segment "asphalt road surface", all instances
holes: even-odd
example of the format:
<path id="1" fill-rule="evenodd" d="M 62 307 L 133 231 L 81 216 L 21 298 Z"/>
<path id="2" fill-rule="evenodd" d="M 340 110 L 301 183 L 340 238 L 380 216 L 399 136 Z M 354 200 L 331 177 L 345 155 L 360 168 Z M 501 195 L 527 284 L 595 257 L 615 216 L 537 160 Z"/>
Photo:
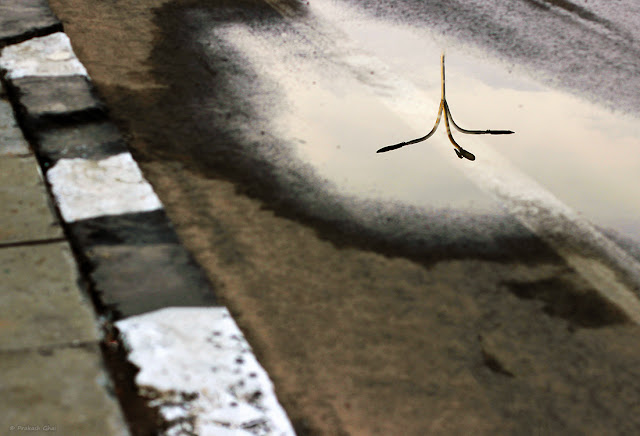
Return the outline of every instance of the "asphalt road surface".
<path id="1" fill-rule="evenodd" d="M 309 0 L 161 1 L 50 0 L 77 52 L 128 140 L 133 153 L 162 200 L 183 241 L 206 270 L 222 303 L 228 306 L 275 384 L 277 393 L 300 435 L 619 435 L 640 433 L 640 304 L 640 205 L 636 187 L 640 185 L 640 87 L 638 6 L 633 2 L 545 0 L 365 1 Z M 441 127 L 429 141 L 379 155 L 377 148 L 424 135 L 432 126 L 440 99 L 440 51 L 447 52 L 447 100 L 457 124 L 470 129 L 512 129 L 516 135 L 469 136 L 454 132 L 457 141 L 476 155 L 476 161 L 459 160 Z"/>

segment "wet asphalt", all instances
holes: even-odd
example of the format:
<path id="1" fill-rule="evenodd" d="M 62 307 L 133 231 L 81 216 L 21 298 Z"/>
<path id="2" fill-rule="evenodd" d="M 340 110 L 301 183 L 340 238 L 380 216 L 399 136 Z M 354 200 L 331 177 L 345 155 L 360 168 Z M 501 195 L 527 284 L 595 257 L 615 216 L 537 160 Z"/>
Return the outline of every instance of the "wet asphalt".
<path id="1" fill-rule="evenodd" d="M 216 297 L 229 307 L 276 385 L 276 390 L 299 434 L 633 434 L 639 430 L 640 354 L 635 346 L 638 330 L 621 310 L 609 302 L 549 244 L 499 202 L 465 177 L 463 168 L 443 135 L 428 147 L 447 149 L 445 155 L 424 147 L 381 161 L 374 150 L 393 141 L 410 139 L 418 127 L 379 102 L 390 74 L 367 61 L 353 63 L 359 51 L 335 37 L 349 34 L 350 13 L 414 29 L 427 28 L 454 56 L 482 52 L 539 83 L 618 110 L 633 120 L 638 113 L 635 15 L 621 13 L 606 5 L 562 1 L 484 2 L 319 2 L 318 10 L 305 2 L 223 1 L 144 1 L 128 5 L 86 0 L 51 0 L 51 4 L 118 125 L 125 131 L 131 150 L 160 197 L 180 237 L 216 286 Z M 419 85 L 436 104 L 425 117 L 427 129 L 435 116 L 439 94 L 438 57 L 432 62 L 416 61 L 415 68 L 433 63 L 432 77 Z M 622 231 L 611 229 L 633 255 L 636 243 Z M 489 118 L 477 121 L 481 128 L 508 128 Z M 344 12 L 328 23 L 316 17 L 336 10 Z M 479 160 L 482 156 L 481 143 L 472 142 Z"/>

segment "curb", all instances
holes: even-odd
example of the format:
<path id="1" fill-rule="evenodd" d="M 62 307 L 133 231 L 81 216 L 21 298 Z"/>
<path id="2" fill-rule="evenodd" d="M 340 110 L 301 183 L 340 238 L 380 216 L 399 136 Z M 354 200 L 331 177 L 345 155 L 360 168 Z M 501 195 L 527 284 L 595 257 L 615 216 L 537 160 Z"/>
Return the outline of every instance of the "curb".
<path id="1" fill-rule="evenodd" d="M 293 435 L 294 431 L 273 390 L 273 386 L 226 308 L 216 304 L 214 290 L 204 273 L 182 245 L 151 185 L 146 181 L 117 128 L 109 119 L 107 109 L 96 93 L 89 76 L 75 55 L 60 23 L 50 10 L 46 0 L 27 0 L 6 8 L 9 12 L 0 21 L 13 17 L 14 27 L 0 32 L 0 66 L 9 97 L 24 134 L 34 150 L 81 270 L 90 281 L 95 306 L 107 315 L 108 323 L 117 331 L 131 362 L 141 369 L 134 378 L 139 392 L 164 420 L 162 434 Z"/>

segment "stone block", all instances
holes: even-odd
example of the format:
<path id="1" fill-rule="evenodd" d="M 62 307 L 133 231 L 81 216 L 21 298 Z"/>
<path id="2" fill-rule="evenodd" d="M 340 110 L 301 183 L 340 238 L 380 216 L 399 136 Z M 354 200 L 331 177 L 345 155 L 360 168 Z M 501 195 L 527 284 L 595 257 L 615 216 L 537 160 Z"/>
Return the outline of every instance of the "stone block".
<path id="1" fill-rule="evenodd" d="M 95 288 L 104 304 L 116 310 L 121 317 L 128 317 L 167 307 L 178 306 L 211 306 L 216 304 L 214 292 L 202 270 L 197 266 L 183 247 L 177 244 L 152 244 L 148 245 L 134 245 L 96 246 L 86 252 L 93 269 L 91 275 Z"/>
<path id="2" fill-rule="evenodd" d="M 88 76 L 87 71 L 75 55 L 68 36 L 60 31 L 53 34 L 28 40 L 19 44 L 12 45 L 3 49 L 0 58 L 0 68 L 7 71 L 6 77 L 10 80 L 24 77 L 39 76 L 68 76 L 77 75 Z"/>
<path id="3" fill-rule="evenodd" d="M 49 7 L 47 0 L 2 0 L 0 3 L 0 47 L 4 46 L 8 44 L 13 44 L 34 37 L 62 30 L 62 25 Z"/>
<path id="4" fill-rule="evenodd" d="M 48 129 L 36 132 L 36 148 L 39 156 L 50 164 L 54 164 L 57 160 L 64 158 L 78 158 L 98 160 L 128 151 L 126 144 L 115 125 L 107 121 L 77 124 L 54 129 Z"/>
<path id="5" fill-rule="evenodd" d="M 64 221 L 68 223 L 84 219 L 127 213 L 148 211 L 160 209 L 162 205 L 151 186 L 144 178 L 139 168 L 130 153 L 126 152 L 100 160 L 91 160 L 79 158 L 69 159 L 60 159 L 46 174 L 56 201 Z"/>
<path id="6" fill-rule="evenodd" d="M 66 242 L 15 247 L 0 248 L 0 352 L 71 343 L 95 341 L 99 339 L 93 308 L 79 287 L 76 263 Z"/>
<path id="7" fill-rule="evenodd" d="M 123 244 L 128 245 L 180 243 L 172 225 L 163 209 L 155 210 L 155 211 L 125 214 L 113 216 L 105 216 L 77 221 L 70 224 L 69 231 L 77 243 L 86 249 L 98 245 L 112 245 Z"/>
<path id="8" fill-rule="evenodd" d="M 103 104 L 96 95 L 90 82 L 84 75 L 58 77 L 54 76 L 46 76 L 26 77 L 12 80 L 11 84 L 18 99 L 20 112 L 27 124 L 31 129 L 43 127 L 50 125 L 69 124 L 87 120 L 100 119 L 106 117 Z"/>
<path id="9" fill-rule="evenodd" d="M 260 365 L 243 335 L 226 308 L 220 307 L 203 308 L 169 308 L 123 320 L 116 323 L 125 345 L 130 351 L 129 358 L 140 370 L 136 376 L 136 383 L 143 394 L 151 394 L 155 405 L 168 423 L 169 429 L 168 434 L 231 435 L 267 435 L 290 436 L 295 435 L 289 419 L 277 400 L 272 383 L 264 369 Z"/>

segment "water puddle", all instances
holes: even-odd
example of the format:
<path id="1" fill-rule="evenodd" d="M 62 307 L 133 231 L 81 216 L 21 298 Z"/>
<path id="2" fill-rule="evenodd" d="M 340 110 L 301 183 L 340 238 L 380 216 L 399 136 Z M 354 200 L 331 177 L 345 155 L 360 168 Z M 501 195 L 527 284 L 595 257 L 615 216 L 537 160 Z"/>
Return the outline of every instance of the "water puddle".
<path id="1" fill-rule="evenodd" d="M 567 205 L 582 214 L 596 225 L 619 232 L 640 242 L 640 202 L 635 188 L 640 182 L 640 120 L 633 116 L 615 112 L 570 94 L 541 85 L 516 67 L 499 62 L 458 43 L 447 40 L 424 29 L 410 28 L 360 17 L 353 11 L 337 9 L 335 2 L 320 2 L 325 5 L 318 8 L 321 15 L 339 17 L 340 27 L 366 50 L 374 54 L 430 95 L 439 95 L 437 61 L 440 50 L 447 49 L 447 98 L 458 123 L 471 128 L 506 128 L 516 131 L 514 136 L 481 138 Z M 482 160 L 482 145 L 473 152 Z M 458 136 L 462 144 L 467 138 Z"/>
<path id="2" fill-rule="evenodd" d="M 266 28 L 260 33 L 240 24 L 212 30 L 217 38 L 226 41 L 261 74 L 278 84 L 284 96 L 278 115 L 272 122 L 279 137 L 297 146 L 296 155 L 345 196 L 396 202 L 422 207 L 478 212 L 496 211 L 497 202 L 464 175 L 470 165 L 483 165 L 483 156 L 495 151 L 561 201 L 596 225 L 619 233 L 640 243 L 640 203 L 635 187 L 640 186 L 640 121 L 632 116 L 616 113 L 572 95 L 541 85 L 528 75 L 472 49 L 430 33 L 428 29 L 417 29 L 372 19 L 330 1 L 311 1 L 308 17 L 297 21 L 292 19 L 287 30 Z M 424 135 L 431 129 L 437 113 L 440 96 L 440 51 L 446 49 L 447 99 L 456 123 L 467 129 L 511 129 L 516 135 L 473 137 L 454 132 L 457 142 L 477 156 L 477 162 L 459 160 L 446 136 L 444 125 L 427 141 L 383 154 L 374 153 L 378 148 Z"/>
<path id="3" fill-rule="evenodd" d="M 417 128 L 391 109 L 376 93 L 386 91 L 384 87 L 376 89 L 376 70 L 365 69 L 368 77 L 359 77 L 363 72 L 351 71 L 351 59 L 347 59 L 348 51 L 333 53 L 315 44 L 307 44 L 294 29 L 287 32 L 265 32 L 258 35 L 243 26 L 230 26 L 217 30 L 216 37 L 225 41 L 241 53 L 261 75 L 276 83 L 284 96 L 283 101 L 273 103 L 278 106 L 277 116 L 269 121 L 276 134 L 286 142 L 296 146 L 295 155 L 303 162 L 311 164 L 319 178 L 326 180 L 341 196 L 398 203 L 426 208 L 465 211 L 472 213 L 496 213 L 497 203 L 485 195 L 455 168 L 459 163 L 442 127 L 441 131 L 421 147 L 408 148 L 401 153 L 376 154 L 376 150 L 385 145 L 424 134 L 421 127 L 430 128 L 437 114 L 439 94 L 434 96 L 433 107 L 420 114 L 421 122 Z M 434 146 L 448 150 L 448 154 L 434 153 Z M 302 29 L 306 32 L 317 32 L 317 29 Z M 363 80 L 372 82 L 363 87 Z M 438 64 L 434 72 L 439 75 Z"/>

